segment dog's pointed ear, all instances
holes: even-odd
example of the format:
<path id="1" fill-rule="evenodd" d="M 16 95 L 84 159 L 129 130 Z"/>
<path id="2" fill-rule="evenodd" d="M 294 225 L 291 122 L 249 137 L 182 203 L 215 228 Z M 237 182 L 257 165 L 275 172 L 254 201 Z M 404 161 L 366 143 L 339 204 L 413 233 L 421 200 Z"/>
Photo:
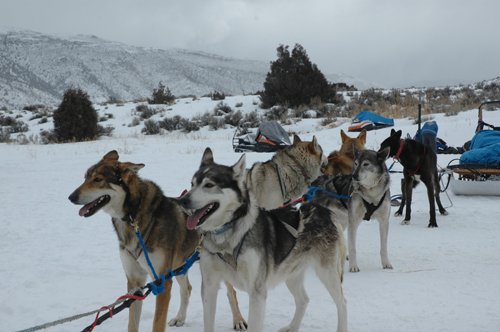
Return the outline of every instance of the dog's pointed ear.
<path id="1" fill-rule="evenodd" d="M 354 143 L 353 146 L 353 151 L 355 158 L 356 156 L 359 152 L 359 151 L 355 145 Z"/>
<path id="2" fill-rule="evenodd" d="M 385 162 L 389 157 L 390 151 L 390 147 L 388 146 L 382 150 L 377 152 L 377 156 L 380 161 Z"/>
<path id="3" fill-rule="evenodd" d="M 400 139 L 402 135 L 402 130 L 398 130 L 395 134 L 396 134 L 397 138 Z"/>
<path id="4" fill-rule="evenodd" d="M 232 167 L 234 175 L 234 179 L 238 180 L 243 179 L 245 178 L 246 172 L 246 154 L 243 154 L 240 158 L 238 162 Z"/>
<path id="5" fill-rule="evenodd" d="M 293 146 L 294 145 L 295 145 L 301 142 L 302 142 L 302 141 L 298 135 L 296 134 L 294 134 Z"/>
<path id="6" fill-rule="evenodd" d="M 341 130 L 341 139 L 343 144 L 349 137 L 349 135 L 348 137 L 342 129 Z"/>
<path id="7" fill-rule="evenodd" d="M 109 152 L 102 158 L 101 162 L 112 161 L 118 161 L 119 157 L 119 156 L 116 150 L 113 150 Z"/>
<path id="8" fill-rule="evenodd" d="M 314 154 L 318 151 L 322 151 L 321 150 L 319 146 L 319 145 L 315 136 L 313 136 L 313 138 L 311 142 L 309 143 L 308 148 L 310 152 L 310 153 Z"/>
<path id="9" fill-rule="evenodd" d="M 393 129 L 391 129 L 390 137 L 391 136 L 392 136 L 397 132 Z"/>
<path id="10" fill-rule="evenodd" d="M 201 162 L 200 167 L 205 166 L 210 164 L 214 164 L 214 162 L 212 150 L 208 147 L 207 147 L 204 152 Z"/>
<path id="11" fill-rule="evenodd" d="M 364 146 L 366 143 L 366 137 L 367 133 L 366 130 L 363 130 L 358 136 L 358 137 L 361 141 Z"/>
<path id="12" fill-rule="evenodd" d="M 146 166 L 143 164 L 135 164 L 130 162 L 126 162 L 124 163 L 119 163 L 117 166 L 119 171 L 119 175 L 123 182 L 128 185 L 130 182 L 133 176 L 135 176 L 139 170 Z"/>

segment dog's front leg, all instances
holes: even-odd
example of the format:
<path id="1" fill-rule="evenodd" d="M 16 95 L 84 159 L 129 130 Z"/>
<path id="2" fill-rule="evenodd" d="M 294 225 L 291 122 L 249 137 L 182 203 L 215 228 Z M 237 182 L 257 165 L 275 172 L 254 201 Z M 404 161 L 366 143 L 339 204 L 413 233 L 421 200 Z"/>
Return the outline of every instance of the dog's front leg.
<path id="1" fill-rule="evenodd" d="M 129 317 L 128 332 L 138 332 L 139 328 L 140 318 L 142 310 L 142 301 L 134 301 L 130 307 L 129 312 Z M 128 280 L 127 285 L 127 291 L 129 292 L 137 287 L 142 287 L 145 282 L 141 282 L 127 277 Z M 146 280 L 146 278 L 143 279 Z"/>
<path id="2" fill-rule="evenodd" d="M 187 275 L 180 275 L 175 278 L 180 286 L 180 292 L 181 300 L 180 307 L 178 313 L 175 318 L 171 319 L 168 323 L 169 326 L 175 326 L 179 327 L 184 325 L 186 319 L 187 313 L 187 308 L 189 303 L 189 299 L 191 294 L 192 287 L 190 283 Z"/>
<path id="3" fill-rule="evenodd" d="M 225 283 L 227 290 L 227 294 L 231 309 L 233 317 L 233 326 L 234 330 L 239 331 L 246 331 L 248 326 L 240 311 L 236 295 L 236 292 L 231 284 L 226 281 L 223 282 Z"/>
<path id="4" fill-rule="evenodd" d="M 204 332 L 214 332 L 215 326 L 215 319 L 217 300 L 217 294 L 220 287 L 220 280 L 210 273 L 210 268 L 204 269 L 203 266 L 203 260 L 201 260 L 200 265 L 201 270 L 202 274 L 202 282 L 201 291 L 203 307 Z"/>
<path id="5" fill-rule="evenodd" d="M 164 332 L 166 328 L 167 320 L 167 316 L 171 294 L 172 280 L 168 280 L 170 281 L 165 281 L 164 288 L 166 289 L 162 293 L 156 296 L 156 304 L 153 325 L 153 332 Z"/>
<path id="6" fill-rule="evenodd" d="M 389 221 L 389 218 L 390 210 L 387 216 L 383 216 L 379 221 L 380 241 L 381 245 L 380 252 L 382 264 L 383 269 L 393 269 L 393 268 L 388 258 L 388 251 L 387 247 L 388 243 Z"/>
<path id="7" fill-rule="evenodd" d="M 349 222 L 348 229 L 348 245 L 349 267 L 349 272 L 360 272 L 359 268 L 357 264 L 356 249 L 356 238 L 357 230 L 362 220 L 355 217 L 356 212 L 353 206 L 359 206 L 359 204 L 355 204 L 355 202 L 350 202 L 353 207 L 349 206 L 348 218 Z"/>
<path id="8" fill-rule="evenodd" d="M 250 304 L 249 302 L 248 332 L 261 332 L 263 329 L 263 323 L 265 315 L 265 311 L 267 295 L 267 287 L 263 283 L 259 283 L 254 286 L 249 295 Z"/>
<path id="9" fill-rule="evenodd" d="M 410 224 L 411 214 L 411 208 L 412 194 L 414 183 L 414 178 L 410 175 L 408 171 L 404 170 L 403 169 L 404 175 L 404 186 L 405 184 L 404 191 L 404 200 L 402 200 L 402 205 L 404 201 L 406 205 L 406 211 L 404 220 L 401 223 L 401 225 L 408 225 Z M 400 208 L 401 212 L 404 205 L 403 204 Z"/>
<path id="10" fill-rule="evenodd" d="M 147 273 L 131 255 L 129 252 L 124 249 L 120 249 L 120 257 L 126 274 L 127 280 L 127 291 L 129 292 L 135 288 L 144 286 L 147 280 Z M 142 301 L 135 301 L 131 306 L 129 310 L 129 317 L 128 332 L 139 332 L 139 327 L 140 319 L 142 308 Z"/>
<path id="11" fill-rule="evenodd" d="M 400 205 L 398 209 L 394 215 L 395 216 L 397 217 L 402 216 L 404 207 L 405 207 L 406 201 L 406 191 L 405 178 L 401 179 L 401 190 L 402 196 Z"/>

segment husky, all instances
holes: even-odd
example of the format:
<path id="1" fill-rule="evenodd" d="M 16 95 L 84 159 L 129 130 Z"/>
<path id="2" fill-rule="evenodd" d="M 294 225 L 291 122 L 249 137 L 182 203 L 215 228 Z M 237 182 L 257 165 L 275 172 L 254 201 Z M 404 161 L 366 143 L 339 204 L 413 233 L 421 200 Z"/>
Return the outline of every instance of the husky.
<path id="1" fill-rule="evenodd" d="M 344 230 L 347 229 L 348 237 L 348 246 L 349 268 L 350 272 L 360 272 L 357 264 L 356 245 L 356 239 L 357 229 L 363 220 L 378 219 L 379 225 L 381 248 L 380 252 L 383 269 L 392 269 L 388 256 L 387 246 L 389 225 L 389 219 L 391 206 L 390 201 L 390 176 L 385 162 L 389 154 L 389 148 L 377 152 L 370 150 L 359 151 L 354 146 L 355 157 L 353 163 L 352 175 L 338 174 L 334 177 L 330 175 L 322 175 L 311 186 L 327 191 L 317 191 L 310 202 L 327 207 L 339 217 L 339 221 Z"/>
<path id="2" fill-rule="evenodd" d="M 430 228 L 438 227 L 436 220 L 435 203 L 434 198 L 438 206 L 439 211 L 441 215 L 449 215 L 440 200 L 440 190 L 439 179 L 436 166 L 437 164 L 437 156 L 431 148 L 418 141 L 409 138 L 401 140 L 402 130 L 396 131 L 392 128 L 390 136 L 381 143 L 380 149 L 390 148 L 390 156 L 401 163 L 403 167 L 403 179 L 401 185 L 402 197 L 400 206 L 394 216 L 401 216 L 406 203 L 406 214 L 404 219 L 400 224 L 405 225 L 410 224 L 411 214 L 411 204 L 413 188 L 421 181 L 426 185 L 430 210 L 430 218 L 428 226 Z"/>
<path id="3" fill-rule="evenodd" d="M 283 150 L 279 150 L 269 161 L 256 163 L 247 171 L 246 180 L 248 187 L 254 194 L 257 200 L 258 206 L 268 210 L 277 208 L 285 205 L 291 201 L 300 197 L 306 193 L 310 184 L 321 174 L 321 168 L 327 165 L 327 159 L 322 150 L 315 137 L 309 142 L 302 142 L 299 137 L 295 134 L 293 145 Z"/>
<path id="4" fill-rule="evenodd" d="M 198 171 L 194 174 L 191 190 L 180 199 L 181 206 L 188 212 L 187 229 L 195 229 L 204 235 L 200 265 L 202 276 L 202 292 L 205 332 L 213 332 L 215 328 L 215 320 L 217 293 L 221 281 L 227 281 L 237 288 L 248 292 L 250 300 L 248 322 L 248 331 L 262 331 L 268 290 L 282 282 L 286 283 L 295 300 L 296 306 L 295 314 L 290 324 L 278 331 L 298 331 L 309 300 L 304 287 L 305 270 L 312 266 L 335 302 L 338 316 L 337 331 L 347 331 L 347 307 L 342 288 L 343 268 L 345 260 L 345 242 L 342 229 L 334 213 L 324 207 L 311 203 L 298 210 L 291 206 L 270 211 L 260 208 L 252 191 L 248 189 L 246 182 L 246 155 L 242 156 L 234 166 L 225 166 L 214 163 L 212 153 L 205 151 Z M 283 221 L 296 224 L 297 237 L 293 236 L 283 225 Z"/>
<path id="5" fill-rule="evenodd" d="M 135 232 L 137 228 L 142 236 L 154 268 L 158 275 L 181 266 L 194 252 L 200 240 L 197 231 L 186 229 L 187 217 L 177 200 L 165 197 L 161 189 L 153 182 L 141 179 L 136 173 L 146 165 L 118 161 L 120 155 L 115 151 L 111 151 L 104 156 L 101 161 L 87 170 L 84 183 L 68 197 L 73 204 L 84 205 L 79 212 L 80 216 L 89 217 L 102 210 L 110 215 L 118 237 L 120 256 L 126 274 L 128 291 L 145 285 L 148 275 L 153 279 L 153 273 L 148 265 Z M 171 280 L 164 283 L 165 291 L 156 296 L 156 306 L 153 325 L 153 332 L 161 332 L 165 331 L 172 284 Z M 192 288 L 186 274 L 175 277 L 180 286 L 181 302 L 177 316 L 168 322 L 169 326 L 182 326 L 185 322 L 188 303 Z M 142 305 L 142 301 L 135 301 L 130 308 L 128 332 L 138 332 Z M 238 308 L 236 297 L 230 299 L 235 327 L 246 324 Z"/>
<path id="6" fill-rule="evenodd" d="M 325 170 L 324 174 L 335 175 L 340 173 L 347 174 L 351 174 L 352 170 L 353 162 L 354 158 L 354 154 L 353 145 L 359 150 L 364 150 L 366 142 L 366 130 L 363 130 L 356 138 L 352 138 L 346 135 L 342 129 L 341 134 L 342 145 L 340 151 L 333 151 L 328 157 L 328 163 Z"/>

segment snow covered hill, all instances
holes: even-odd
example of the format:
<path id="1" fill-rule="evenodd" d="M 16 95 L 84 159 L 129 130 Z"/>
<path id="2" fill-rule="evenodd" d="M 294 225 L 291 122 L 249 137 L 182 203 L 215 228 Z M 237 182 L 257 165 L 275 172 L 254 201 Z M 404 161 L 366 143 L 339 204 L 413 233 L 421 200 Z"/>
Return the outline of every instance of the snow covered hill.
<path id="1" fill-rule="evenodd" d="M 28 30 L 0 27 L 0 106 L 6 106 L 10 108 L 36 104 L 54 105 L 60 103 L 64 90 L 70 86 L 79 87 L 88 93 L 93 102 L 103 102 L 111 97 L 128 101 L 148 97 L 161 80 L 176 96 L 189 95 L 203 96 L 215 90 L 226 94 L 239 95 L 256 92 L 263 89 L 263 84 L 270 65 L 268 61 L 242 60 L 218 55 L 179 49 L 159 49 L 136 47 L 99 38 L 95 36 L 81 35 L 72 36 L 44 34 Z M 368 82 L 345 76 L 339 76 L 347 80 L 340 81 L 364 90 L 375 85 Z M 326 77 L 331 80 L 339 77 L 324 73 Z"/>

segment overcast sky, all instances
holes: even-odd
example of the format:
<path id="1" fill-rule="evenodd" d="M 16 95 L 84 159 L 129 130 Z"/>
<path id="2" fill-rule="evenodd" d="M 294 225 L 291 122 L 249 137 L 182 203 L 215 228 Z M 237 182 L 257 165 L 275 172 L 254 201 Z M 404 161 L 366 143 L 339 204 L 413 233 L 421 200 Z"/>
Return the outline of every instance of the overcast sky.
<path id="1" fill-rule="evenodd" d="M 238 58 L 272 61 L 276 60 L 276 48 L 281 44 L 293 47 L 297 42 L 304 47 L 311 60 L 323 73 L 342 73 L 387 87 L 438 86 L 473 83 L 500 76 L 500 0 L 434 0 L 430 1 L 408 0 L 388 1 L 318 0 L 85 0 L 0 0 L 0 26 L 24 28 L 45 33 L 87 34 L 132 45 L 164 49 L 181 48 L 201 51 Z"/>

